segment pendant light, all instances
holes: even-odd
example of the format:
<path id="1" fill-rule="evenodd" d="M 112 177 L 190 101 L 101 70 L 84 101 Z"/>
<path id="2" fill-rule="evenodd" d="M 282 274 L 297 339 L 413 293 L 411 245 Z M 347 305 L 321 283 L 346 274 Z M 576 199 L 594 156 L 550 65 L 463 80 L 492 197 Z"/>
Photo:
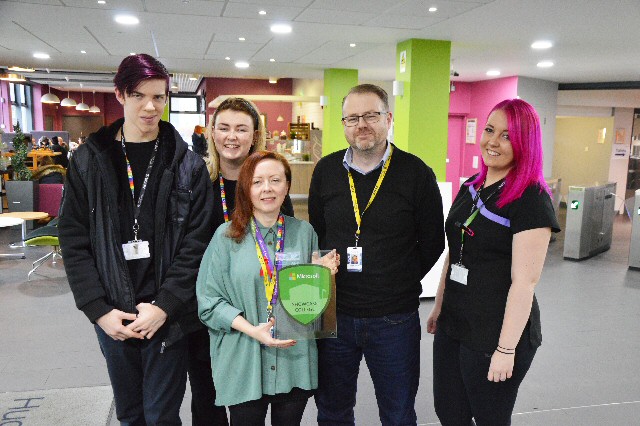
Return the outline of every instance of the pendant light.
<path id="1" fill-rule="evenodd" d="M 83 86 L 81 82 L 80 86 L 81 92 L 81 103 L 76 105 L 76 110 L 81 111 L 88 111 L 90 110 L 89 106 L 85 103 L 84 102 L 82 88 Z"/>
<path id="2" fill-rule="evenodd" d="M 89 112 L 94 113 L 100 113 L 101 111 L 95 104 L 95 89 L 93 92 L 93 106 L 90 107 Z"/>
<path id="3" fill-rule="evenodd" d="M 61 102 L 60 100 L 56 95 L 51 93 L 50 89 L 51 89 L 50 85 L 48 85 L 49 92 L 41 97 L 41 101 L 42 103 L 53 104 L 57 104 Z"/>
<path id="4" fill-rule="evenodd" d="M 70 93 L 68 89 L 68 97 L 63 99 L 60 104 L 61 106 L 68 107 L 73 107 L 77 106 L 77 102 L 71 98 L 70 97 Z"/>

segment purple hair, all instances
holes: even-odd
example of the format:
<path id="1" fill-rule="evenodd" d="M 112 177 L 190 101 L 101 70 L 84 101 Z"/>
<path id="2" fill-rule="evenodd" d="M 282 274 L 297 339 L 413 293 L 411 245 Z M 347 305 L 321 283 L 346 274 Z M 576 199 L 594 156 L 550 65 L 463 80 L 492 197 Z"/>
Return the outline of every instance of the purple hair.
<path id="1" fill-rule="evenodd" d="M 532 185 L 539 185 L 540 191 L 545 190 L 548 194 L 552 194 L 543 176 L 543 160 L 542 141 L 539 117 L 532 105 L 520 99 L 508 99 L 499 103 L 491 110 L 490 114 L 498 110 L 503 111 L 507 117 L 509 138 L 512 147 L 514 159 L 514 165 L 509 171 L 505 179 L 505 186 L 496 203 L 500 209 L 521 197 L 525 190 Z M 488 169 L 483 160 L 480 172 L 476 178 L 467 184 L 478 188 L 485 180 Z"/>
<path id="2" fill-rule="evenodd" d="M 124 95 L 125 93 L 129 95 L 135 90 L 142 81 L 152 79 L 163 79 L 166 83 L 165 94 L 168 94 L 170 77 L 164 65 L 159 61 L 153 57 L 147 54 L 137 54 L 128 56 L 122 60 L 113 81 L 115 86 L 120 93 Z"/>

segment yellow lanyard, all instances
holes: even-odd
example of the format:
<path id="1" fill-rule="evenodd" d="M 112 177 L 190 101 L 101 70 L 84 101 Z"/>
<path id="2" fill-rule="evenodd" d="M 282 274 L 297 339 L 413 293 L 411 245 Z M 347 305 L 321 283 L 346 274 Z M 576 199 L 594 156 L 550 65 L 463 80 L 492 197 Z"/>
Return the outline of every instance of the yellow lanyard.
<path id="1" fill-rule="evenodd" d="M 348 173 L 351 195 L 357 226 L 355 237 L 356 239 L 355 246 L 358 247 L 362 217 L 359 210 L 355 186 L 351 172 L 349 169 Z M 389 155 L 383 166 L 382 170 L 374 188 L 370 198 L 362 214 L 363 215 L 372 203 L 376 196 L 380 188 L 389 166 L 391 159 L 394 147 L 395 146 L 391 145 Z"/>

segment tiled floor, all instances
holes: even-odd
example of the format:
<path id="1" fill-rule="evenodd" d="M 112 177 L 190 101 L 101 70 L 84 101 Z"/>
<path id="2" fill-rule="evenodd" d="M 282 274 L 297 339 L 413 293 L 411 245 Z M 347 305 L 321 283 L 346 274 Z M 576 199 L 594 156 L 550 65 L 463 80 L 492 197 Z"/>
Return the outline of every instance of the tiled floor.
<path id="1" fill-rule="evenodd" d="M 626 217 L 617 216 L 614 229 L 614 243 L 610 251 L 581 262 L 562 260 L 563 234 L 550 246 L 544 271 L 537 292 L 542 314 L 544 342 L 520 391 L 513 418 L 513 425 L 640 425 L 640 312 L 640 272 L 626 269 L 631 225 Z M 46 264 L 32 282 L 26 282 L 26 275 L 32 261 L 46 252 L 40 248 L 27 248 L 27 260 L 0 259 L 0 392 L 92 386 L 109 384 L 104 363 L 91 325 L 75 307 L 61 264 L 54 268 Z M 424 333 L 422 343 L 421 382 L 417 404 L 419 424 L 438 424 L 433 408 L 431 377 L 431 335 Z M 356 417 L 358 425 L 379 425 L 371 381 L 364 362 L 361 369 Z M 19 229 L 0 229 L 0 252 L 7 251 L 6 243 L 19 237 Z M 310 400 L 303 422 L 304 426 L 315 424 L 315 404 Z M 432 300 L 424 300 L 420 309 L 423 324 L 432 305 Z M 183 422 L 190 425 L 188 394 L 182 408 Z"/>

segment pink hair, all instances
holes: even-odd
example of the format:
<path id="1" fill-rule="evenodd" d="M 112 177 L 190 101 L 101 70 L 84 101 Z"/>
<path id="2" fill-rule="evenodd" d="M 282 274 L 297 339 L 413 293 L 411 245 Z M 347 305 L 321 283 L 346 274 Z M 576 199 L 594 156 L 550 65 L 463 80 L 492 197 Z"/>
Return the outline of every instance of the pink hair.
<path id="1" fill-rule="evenodd" d="M 543 160 L 542 141 L 539 117 L 532 105 L 520 99 L 508 99 L 499 103 L 491 110 L 490 114 L 498 110 L 503 111 L 507 118 L 509 139 L 512 146 L 514 158 L 514 165 L 508 173 L 505 179 L 505 186 L 496 203 L 500 209 L 521 197 L 525 190 L 532 185 L 538 185 L 540 191 L 544 190 L 551 195 L 551 192 L 543 176 Z M 476 178 L 467 184 L 478 188 L 485 180 L 488 169 L 483 160 L 480 172 Z"/>

